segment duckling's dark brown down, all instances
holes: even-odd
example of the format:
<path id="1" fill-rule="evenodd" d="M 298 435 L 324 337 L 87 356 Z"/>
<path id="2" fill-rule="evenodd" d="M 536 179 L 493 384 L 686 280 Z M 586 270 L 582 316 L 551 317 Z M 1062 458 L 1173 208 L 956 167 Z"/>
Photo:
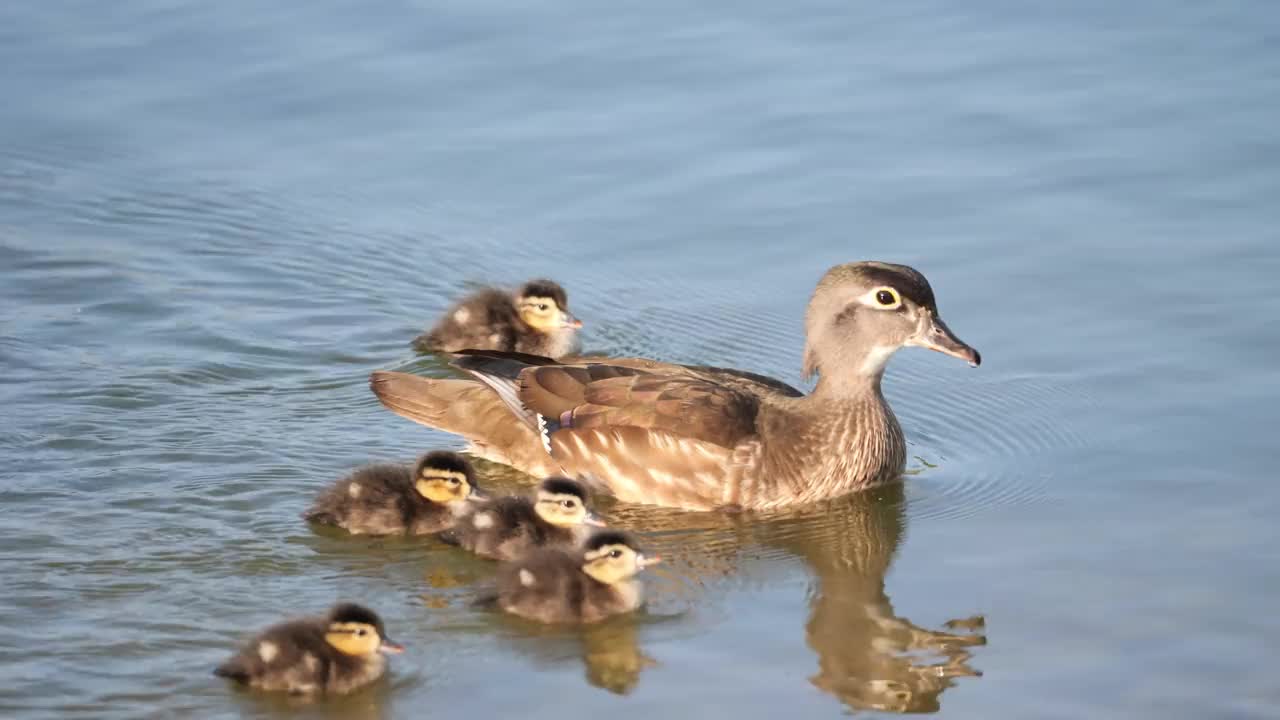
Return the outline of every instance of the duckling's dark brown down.
<path id="1" fill-rule="evenodd" d="M 544 623 L 594 623 L 611 616 L 635 610 L 637 584 L 633 579 L 614 586 L 598 581 L 583 572 L 581 553 L 555 549 L 537 549 L 516 561 L 498 566 L 495 594 L 482 598 L 482 603 L 495 605 L 507 612 Z"/>
<path id="2" fill-rule="evenodd" d="M 238 653 L 215 668 L 214 674 L 246 686 L 268 691 L 285 691 L 296 694 L 311 693 L 343 694 L 374 681 L 384 673 L 387 663 L 381 655 L 358 657 L 338 652 L 324 638 L 327 622 L 326 618 L 305 618 L 280 623 L 258 634 Z"/>
<path id="3" fill-rule="evenodd" d="M 302 516 L 307 521 L 343 528 L 354 534 L 383 535 L 407 534 L 411 535 L 432 534 L 451 528 L 458 517 L 448 505 L 435 503 L 423 497 L 414 487 L 413 467 L 406 465 L 381 463 L 360 468 L 321 493 L 312 506 Z"/>

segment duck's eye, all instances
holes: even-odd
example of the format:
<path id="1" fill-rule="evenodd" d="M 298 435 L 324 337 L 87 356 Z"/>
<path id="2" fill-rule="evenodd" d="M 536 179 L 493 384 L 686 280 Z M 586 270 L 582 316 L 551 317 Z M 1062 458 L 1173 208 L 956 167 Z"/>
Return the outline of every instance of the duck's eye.
<path id="1" fill-rule="evenodd" d="M 878 290 L 875 296 L 877 302 L 882 306 L 892 306 L 900 302 L 900 298 L 896 291 L 886 288 Z"/>
<path id="2" fill-rule="evenodd" d="M 615 550 L 610 551 L 609 556 L 611 558 L 620 558 L 623 554 L 621 550 L 617 549 L 613 549 Z"/>
<path id="3" fill-rule="evenodd" d="M 576 506 L 576 502 L 572 500 L 564 500 L 560 502 L 562 506 L 567 509 L 574 509 Z"/>
<path id="4" fill-rule="evenodd" d="M 459 485 L 460 481 L 456 478 L 451 478 L 447 481 L 450 485 L 455 487 Z"/>
<path id="5" fill-rule="evenodd" d="M 359 637 L 363 637 L 367 635 L 367 630 L 363 629 L 359 629 L 354 633 Z"/>
<path id="6" fill-rule="evenodd" d="M 535 307 L 539 312 L 544 312 L 548 310 L 548 305 L 545 303 L 538 303 Z"/>

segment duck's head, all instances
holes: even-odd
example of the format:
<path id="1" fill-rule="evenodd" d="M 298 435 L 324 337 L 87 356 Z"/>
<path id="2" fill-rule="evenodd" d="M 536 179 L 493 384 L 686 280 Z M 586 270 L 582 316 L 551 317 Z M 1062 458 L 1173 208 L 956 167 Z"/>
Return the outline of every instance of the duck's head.
<path id="1" fill-rule="evenodd" d="M 558 331 L 576 331 L 583 324 L 570 313 L 567 303 L 567 294 L 560 285 L 550 280 L 536 279 L 523 284 L 516 296 L 516 309 L 522 321 L 535 330 L 542 333 L 550 333 Z"/>
<path id="2" fill-rule="evenodd" d="M 367 657 L 378 653 L 397 654 L 404 651 L 402 646 L 389 639 L 382 621 L 376 613 L 366 607 L 352 603 L 341 603 L 332 608 L 328 614 L 325 641 L 343 654 L 360 657 Z"/>
<path id="3" fill-rule="evenodd" d="M 604 526 L 603 522 L 599 520 L 589 508 L 590 498 L 586 487 L 577 481 L 561 477 L 551 477 L 542 481 L 536 491 L 534 503 L 535 512 L 545 521 L 558 527 L 573 527 L 583 525 Z"/>
<path id="4" fill-rule="evenodd" d="M 468 460 L 458 453 L 443 451 L 434 451 L 423 456 L 416 464 L 413 476 L 415 488 L 419 494 L 431 502 L 442 504 L 465 502 L 476 497 L 476 493 L 479 489 L 476 484 L 474 470 Z"/>
<path id="5" fill-rule="evenodd" d="M 662 562 L 659 557 L 645 555 L 630 535 L 619 531 L 605 530 L 594 533 L 583 545 L 583 571 L 600 582 L 611 585 L 630 579 L 647 567 Z"/>
<path id="6" fill-rule="evenodd" d="M 806 379 L 819 372 L 825 382 L 838 383 L 857 378 L 880 378 L 891 355 L 904 346 L 920 346 L 962 359 L 976 367 L 981 361 L 979 352 L 956 337 L 940 317 L 932 289 L 922 273 L 908 266 L 876 262 L 856 262 L 833 267 L 821 279 L 809 303 L 806 314 L 806 344 L 803 373 Z"/>

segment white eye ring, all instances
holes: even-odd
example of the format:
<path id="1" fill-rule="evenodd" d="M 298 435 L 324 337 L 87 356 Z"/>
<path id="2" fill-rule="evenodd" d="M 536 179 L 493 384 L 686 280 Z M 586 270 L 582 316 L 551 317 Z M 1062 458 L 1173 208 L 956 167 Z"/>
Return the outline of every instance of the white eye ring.
<path id="1" fill-rule="evenodd" d="M 873 289 L 863 297 L 863 302 L 868 305 L 877 309 L 886 310 L 892 310 L 901 307 L 902 303 L 901 295 L 894 288 L 887 286 L 881 286 Z M 885 296 L 889 297 L 892 301 L 886 304 L 882 302 Z"/>

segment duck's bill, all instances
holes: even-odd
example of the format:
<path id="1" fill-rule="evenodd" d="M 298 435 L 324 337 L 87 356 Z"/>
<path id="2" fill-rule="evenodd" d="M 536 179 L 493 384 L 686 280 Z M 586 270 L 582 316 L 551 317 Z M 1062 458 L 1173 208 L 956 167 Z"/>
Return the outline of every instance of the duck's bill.
<path id="1" fill-rule="evenodd" d="M 664 562 L 660 556 L 650 556 L 646 555 L 641 557 L 639 564 L 641 568 L 643 568 Z"/>
<path id="2" fill-rule="evenodd" d="M 380 652 L 391 655 L 392 654 L 399 654 L 403 652 L 405 648 L 399 644 L 384 638 L 379 648 Z"/>
<path id="3" fill-rule="evenodd" d="M 562 312 L 560 317 L 562 327 L 577 329 L 580 329 L 583 325 L 581 321 L 571 314 L 567 312 Z"/>
<path id="4" fill-rule="evenodd" d="M 966 361 L 973 367 L 981 365 L 981 356 L 977 350 L 960 340 L 939 317 L 930 315 L 923 323 L 920 330 L 906 344 L 927 348 Z"/>
<path id="5" fill-rule="evenodd" d="M 584 524 L 595 527 L 607 527 L 607 523 L 594 514 L 589 514 L 583 519 Z"/>

